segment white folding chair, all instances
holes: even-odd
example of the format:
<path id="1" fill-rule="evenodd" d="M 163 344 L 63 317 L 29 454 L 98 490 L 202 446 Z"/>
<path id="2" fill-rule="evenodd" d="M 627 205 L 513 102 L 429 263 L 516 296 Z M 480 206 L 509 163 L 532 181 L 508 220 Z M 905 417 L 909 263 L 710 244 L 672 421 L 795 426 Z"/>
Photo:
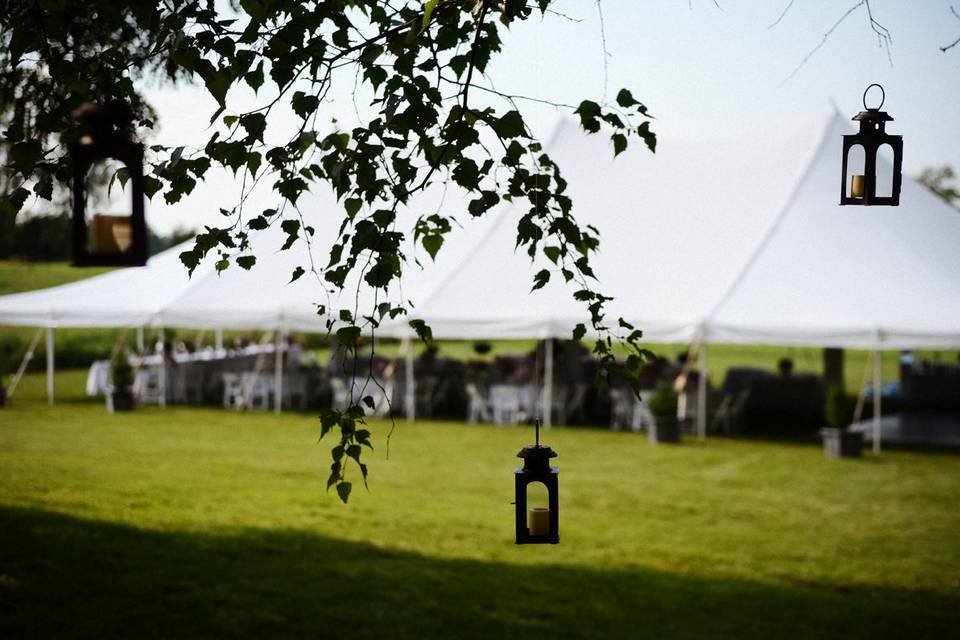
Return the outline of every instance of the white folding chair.
<path id="1" fill-rule="evenodd" d="M 491 404 L 482 394 L 476 384 L 472 383 L 466 383 L 466 391 L 468 398 L 468 420 L 470 424 L 474 424 L 480 421 L 488 422 L 492 420 L 491 411 Z"/>
<path id="2" fill-rule="evenodd" d="M 518 387 L 508 385 L 493 385 L 491 388 L 491 401 L 493 408 L 493 420 L 496 425 L 514 424 L 518 424 L 521 405 L 521 400 Z"/>

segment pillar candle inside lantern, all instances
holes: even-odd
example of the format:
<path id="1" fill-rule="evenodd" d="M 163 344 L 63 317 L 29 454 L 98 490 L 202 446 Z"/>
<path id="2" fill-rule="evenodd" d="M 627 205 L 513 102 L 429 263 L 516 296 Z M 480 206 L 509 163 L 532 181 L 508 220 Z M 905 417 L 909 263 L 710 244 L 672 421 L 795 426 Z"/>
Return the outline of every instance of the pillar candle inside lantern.
<path id="1" fill-rule="evenodd" d="M 548 535 L 550 532 L 550 510 L 546 507 L 531 507 L 528 511 L 528 526 L 530 535 Z"/>
<path id="2" fill-rule="evenodd" d="M 92 221 L 91 248 L 94 252 L 115 254 L 126 252 L 132 244 L 132 229 L 129 215 L 95 214 Z"/>
<path id="3" fill-rule="evenodd" d="M 865 190 L 865 175 L 852 175 L 851 193 L 851 197 L 856 198 L 863 198 Z"/>

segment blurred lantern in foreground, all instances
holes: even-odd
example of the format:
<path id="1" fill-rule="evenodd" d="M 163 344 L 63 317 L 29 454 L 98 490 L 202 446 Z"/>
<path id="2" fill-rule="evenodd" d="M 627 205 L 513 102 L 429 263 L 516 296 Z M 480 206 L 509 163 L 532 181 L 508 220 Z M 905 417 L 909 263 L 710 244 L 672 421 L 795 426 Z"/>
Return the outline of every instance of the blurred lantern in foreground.
<path id="1" fill-rule="evenodd" d="M 880 110 L 886 97 L 880 84 L 872 84 L 867 87 L 863 97 L 864 110 L 852 118 L 860 123 L 859 133 L 843 136 L 842 178 L 840 205 L 883 205 L 898 206 L 901 188 L 902 174 L 902 136 L 885 133 L 885 123 L 894 120 L 891 116 Z M 879 149 L 886 144 L 892 149 L 893 158 L 892 176 L 877 175 L 877 157 Z M 866 107 L 867 94 L 873 86 L 879 88 L 881 92 L 880 104 L 874 108 Z M 863 155 L 862 173 L 849 174 L 852 151 Z"/>
<path id="2" fill-rule="evenodd" d="M 103 106 L 86 103 L 74 113 L 80 124 L 78 134 L 70 145 L 70 155 L 73 171 L 73 265 L 78 266 L 143 266 L 147 260 L 147 232 L 144 215 L 143 146 L 130 138 L 132 119 L 128 108 L 119 102 Z"/>
<path id="3" fill-rule="evenodd" d="M 550 466 L 550 460 L 558 455 L 550 447 L 539 443 L 539 419 L 536 423 L 536 444 L 524 447 L 517 455 L 525 461 L 522 467 L 515 470 L 515 506 L 516 544 L 555 544 L 559 542 L 558 483 L 559 468 Z M 542 483 L 546 490 L 546 504 L 528 504 L 529 490 L 534 483 Z"/>

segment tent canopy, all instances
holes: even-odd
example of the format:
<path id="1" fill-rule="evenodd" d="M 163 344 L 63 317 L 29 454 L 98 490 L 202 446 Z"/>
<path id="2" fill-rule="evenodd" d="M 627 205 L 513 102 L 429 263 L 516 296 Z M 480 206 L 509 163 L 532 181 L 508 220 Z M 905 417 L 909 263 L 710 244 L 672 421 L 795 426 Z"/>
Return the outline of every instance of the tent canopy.
<path id="1" fill-rule="evenodd" d="M 960 215 L 913 180 L 904 180 L 900 207 L 839 207 L 841 136 L 854 128 L 836 111 L 800 120 L 761 139 L 662 143 L 655 156 L 638 149 L 613 159 L 606 139 L 583 136 L 572 123 L 562 124 L 550 149 L 570 184 L 577 219 L 599 228 L 602 247 L 593 262 L 599 290 L 616 298 L 610 305 L 610 319 L 622 317 L 644 331 L 649 341 L 789 344 L 859 348 L 912 348 L 960 346 Z M 557 268 L 543 260 L 533 261 L 512 251 L 519 210 L 503 210 L 488 237 L 452 272 L 417 314 L 431 324 L 435 337 L 568 337 L 574 324 L 588 320 L 583 304 L 572 300 L 573 287 L 564 287 Z M 552 269 L 555 283 L 531 293 L 532 276 L 542 268 Z M 893 171 L 881 157 L 877 174 Z"/>
<path id="2" fill-rule="evenodd" d="M 600 292 L 614 296 L 609 315 L 623 317 L 642 330 L 649 341 L 762 343 L 863 348 L 960 347 L 960 263 L 955 256 L 960 240 L 960 215 L 911 179 L 904 180 L 900 207 L 839 207 L 840 136 L 853 130 L 846 118 L 834 112 L 801 119 L 756 139 L 661 141 L 656 156 L 635 146 L 615 159 L 605 138 L 583 135 L 573 123 L 560 124 L 549 149 L 565 173 L 578 220 L 599 228 L 602 248 L 592 261 Z M 252 235 L 255 268 L 246 271 L 235 266 L 218 275 L 208 258 L 189 279 L 178 258 L 181 246 L 152 258 L 147 267 L 120 270 L 60 287 L 0 297 L 0 324 L 55 326 L 165 326 L 322 331 L 326 324 L 315 306 L 372 308 L 373 297 L 354 298 L 351 287 L 338 299 L 309 269 L 311 257 L 324 262 L 340 216 L 325 216 L 309 248 L 302 242 L 279 252 L 286 236 L 277 228 Z M 587 321 L 585 306 L 572 298 L 574 287 L 563 283 L 557 267 L 513 251 L 520 206 L 505 205 L 447 243 L 434 264 L 408 274 L 402 286 L 380 295 L 391 301 L 413 300 L 415 317 L 428 321 L 436 338 L 492 338 L 568 337 L 574 324 Z M 553 270 L 553 283 L 531 294 L 532 275 L 544 267 Z M 381 335 L 409 335 L 405 320 L 382 327 Z M 309 271 L 295 282 L 288 282 L 297 265 Z M 446 202 L 445 212 L 461 208 L 462 202 Z"/>

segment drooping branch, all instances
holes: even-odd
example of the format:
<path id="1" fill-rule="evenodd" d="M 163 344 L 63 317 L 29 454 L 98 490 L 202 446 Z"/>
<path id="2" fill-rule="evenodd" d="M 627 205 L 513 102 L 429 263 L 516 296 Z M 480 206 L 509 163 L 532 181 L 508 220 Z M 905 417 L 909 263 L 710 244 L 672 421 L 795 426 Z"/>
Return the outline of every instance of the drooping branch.
<path id="1" fill-rule="evenodd" d="M 892 67 L 892 60 L 890 48 L 892 37 L 888 29 L 874 18 L 870 0 L 859 0 L 846 10 L 823 35 L 820 41 L 804 57 L 801 61 L 779 85 L 782 86 L 792 79 L 827 42 L 840 25 L 859 8 L 865 7 L 870 28 L 877 38 L 880 46 L 885 49 L 889 61 Z M 786 14 L 793 2 L 791 0 L 780 16 L 771 26 L 775 26 Z"/>
<path id="2" fill-rule="evenodd" d="M 946 52 L 959 44 L 960 44 L 960 37 L 959 37 L 949 44 L 944 46 L 941 46 L 940 49 L 942 52 Z M 960 21 L 960 14 L 955 7 L 951 5 L 950 8 L 951 13 Z"/>

